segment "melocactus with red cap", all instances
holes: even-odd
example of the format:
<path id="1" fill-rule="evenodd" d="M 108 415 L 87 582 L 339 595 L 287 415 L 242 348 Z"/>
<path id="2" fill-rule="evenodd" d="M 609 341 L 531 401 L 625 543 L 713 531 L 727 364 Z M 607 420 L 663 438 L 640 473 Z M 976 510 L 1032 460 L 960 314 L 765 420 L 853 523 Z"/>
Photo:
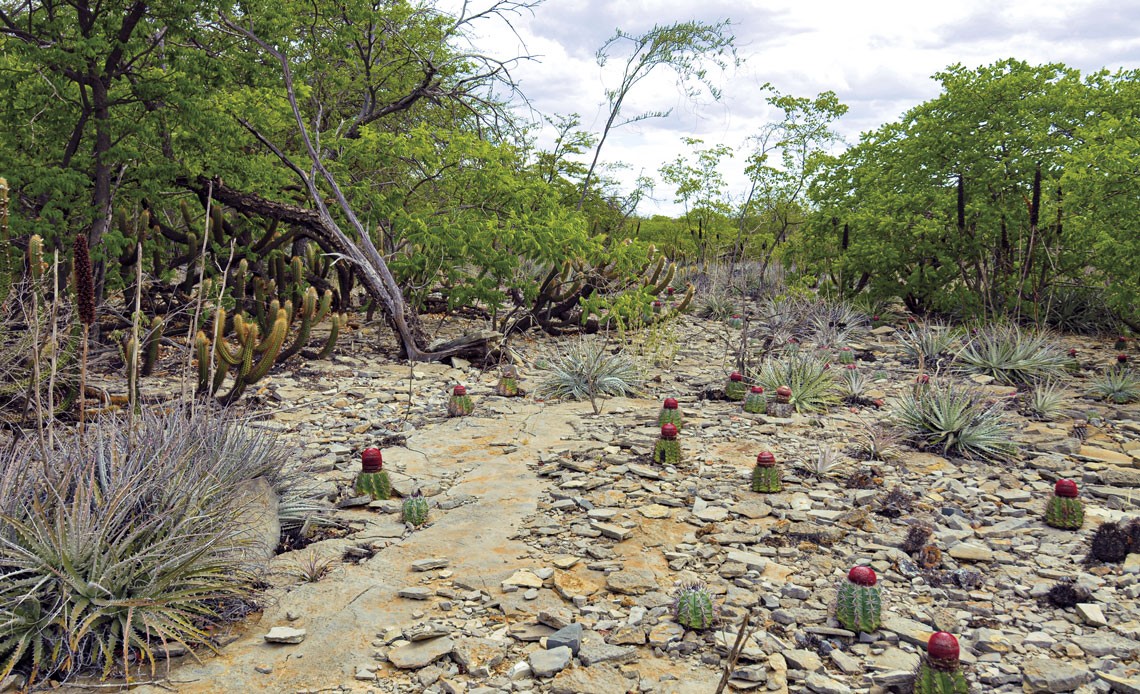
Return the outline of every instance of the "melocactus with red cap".
<path id="1" fill-rule="evenodd" d="M 765 451 L 758 454 L 755 466 L 752 472 L 751 488 L 753 492 L 762 493 L 773 493 L 782 491 L 782 471 L 778 466 L 774 456 L 771 452 Z"/>
<path id="2" fill-rule="evenodd" d="M 454 417 L 470 415 L 473 412 L 474 404 L 470 396 L 468 395 L 466 387 L 462 385 L 455 385 L 447 404 L 447 413 L 449 417 Z"/>
<path id="3" fill-rule="evenodd" d="M 915 694 L 969 694 L 969 686 L 960 668 L 959 658 L 960 654 L 959 644 L 956 638 L 947 632 L 940 631 L 931 635 L 927 643 L 927 652 L 920 662 L 919 670 L 916 676 L 914 690 Z"/>
<path id="4" fill-rule="evenodd" d="M 882 602 L 880 589 L 877 583 L 877 576 L 871 567 L 859 565 L 850 569 L 845 580 L 840 585 L 837 592 L 835 616 L 843 628 L 856 632 L 870 633 L 878 629 L 881 623 L 881 608 Z"/>
<path id="5" fill-rule="evenodd" d="M 740 372 L 735 371 L 730 374 L 729 379 L 725 387 L 725 394 L 727 400 L 734 401 L 742 401 L 746 395 L 747 389 L 743 376 Z"/>
<path id="6" fill-rule="evenodd" d="M 743 408 L 745 412 L 756 414 L 764 413 L 766 410 L 767 399 L 764 393 L 763 387 L 756 385 L 751 387 L 744 401 Z"/>
<path id="7" fill-rule="evenodd" d="M 1053 494 L 1046 503 L 1044 519 L 1047 525 L 1061 529 L 1075 530 L 1082 527 L 1084 519 L 1083 501 L 1079 497 L 1079 491 L 1075 481 L 1067 479 L 1058 479 L 1054 486 Z"/>
<path id="8" fill-rule="evenodd" d="M 680 444 L 678 440 L 678 429 L 673 423 L 665 423 L 660 430 L 660 437 L 656 443 L 653 454 L 653 461 L 664 465 L 676 465 L 680 463 L 681 457 Z"/>
<path id="9" fill-rule="evenodd" d="M 672 397 L 668 397 L 663 402 L 662 408 L 659 414 L 657 422 L 659 427 L 668 424 L 673 424 L 679 431 L 682 427 L 683 416 L 677 400 Z"/>
<path id="10" fill-rule="evenodd" d="M 382 454 L 379 448 L 371 447 L 364 449 L 361 453 L 361 470 L 354 483 L 355 493 L 359 495 L 368 495 L 375 500 L 385 500 L 391 497 L 391 484 L 387 473 L 383 468 Z"/>

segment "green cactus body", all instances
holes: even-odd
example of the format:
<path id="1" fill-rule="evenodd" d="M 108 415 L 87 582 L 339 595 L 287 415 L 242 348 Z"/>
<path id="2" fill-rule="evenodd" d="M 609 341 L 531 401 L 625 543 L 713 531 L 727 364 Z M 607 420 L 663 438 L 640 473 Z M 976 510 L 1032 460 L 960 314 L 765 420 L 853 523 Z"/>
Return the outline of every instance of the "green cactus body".
<path id="1" fill-rule="evenodd" d="M 386 500 L 390 498 L 391 494 L 391 483 L 387 471 L 382 470 L 375 472 L 363 472 L 359 473 L 355 481 L 354 488 L 356 494 L 361 495 L 367 495 L 376 500 Z"/>
<path id="2" fill-rule="evenodd" d="M 503 376 L 496 385 L 495 390 L 496 394 L 505 397 L 514 397 L 518 396 L 520 391 L 517 379 Z"/>
<path id="3" fill-rule="evenodd" d="M 466 389 L 462 386 L 456 386 L 447 404 L 447 413 L 449 417 L 456 417 L 469 415 L 473 412 L 474 404 L 470 396 L 466 393 Z"/>
<path id="4" fill-rule="evenodd" d="M 674 618 L 677 623 L 686 628 L 696 630 L 704 630 L 710 628 L 715 620 L 715 610 L 711 595 L 707 588 L 699 584 L 683 586 L 677 595 L 674 607 Z"/>
<path id="5" fill-rule="evenodd" d="M 680 463 L 681 458 L 680 443 L 676 440 L 669 440 L 659 439 L 656 444 L 653 455 L 654 462 L 666 465 L 676 465 Z"/>
<path id="6" fill-rule="evenodd" d="M 743 401 L 748 392 L 748 388 L 744 383 L 741 374 L 734 372 L 731 376 L 725 387 L 725 396 L 727 400 L 734 401 Z"/>
<path id="7" fill-rule="evenodd" d="M 855 356 L 854 351 L 849 348 L 844 348 L 839 351 L 839 360 L 840 364 L 847 365 L 855 363 Z"/>
<path id="8" fill-rule="evenodd" d="M 402 505 L 402 517 L 403 521 L 417 527 L 424 525 L 427 521 L 429 509 L 426 499 L 419 495 L 415 495 L 405 499 Z"/>
<path id="9" fill-rule="evenodd" d="M 766 412 L 767 408 L 767 399 L 762 388 L 758 386 L 754 386 L 747 395 L 744 400 L 743 408 L 745 412 L 756 414 L 761 414 Z"/>
<path id="10" fill-rule="evenodd" d="M 854 632 L 871 633 L 878 629 L 881 623 L 881 593 L 879 587 L 873 585 L 869 586 L 861 585 L 846 579 L 839 587 L 836 605 L 836 618 L 844 628 Z"/>
<path id="11" fill-rule="evenodd" d="M 968 684 L 963 674 L 959 669 L 943 670 L 931 666 L 927 659 L 923 658 L 916 677 L 914 690 L 915 694 L 969 694 Z"/>
<path id="12" fill-rule="evenodd" d="M 680 432 L 683 422 L 683 416 L 676 398 L 667 398 L 664 403 L 658 417 L 657 426 L 661 427 L 667 424 L 672 424 Z"/>
<path id="13" fill-rule="evenodd" d="M 751 485 L 752 492 L 763 493 L 774 493 L 782 491 L 782 471 L 775 463 L 774 459 L 769 454 L 770 462 L 764 458 L 763 452 L 758 458 L 757 463 L 752 472 Z"/>
<path id="14" fill-rule="evenodd" d="M 1080 529 L 1083 525 L 1084 517 L 1083 501 L 1079 498 L 1070 498 L 1054 495 L 1047 502 L 1045 512 L 1045 523 L 1053 528 L 1072 530 Z"/>
<path id="15" fill-rule="evenodd" d="M 727 324 L 729 328 L 734 329 L 741 329 L 744 323 L 743 319 L 738 315 L 734 315 L 728 319 Z"/>

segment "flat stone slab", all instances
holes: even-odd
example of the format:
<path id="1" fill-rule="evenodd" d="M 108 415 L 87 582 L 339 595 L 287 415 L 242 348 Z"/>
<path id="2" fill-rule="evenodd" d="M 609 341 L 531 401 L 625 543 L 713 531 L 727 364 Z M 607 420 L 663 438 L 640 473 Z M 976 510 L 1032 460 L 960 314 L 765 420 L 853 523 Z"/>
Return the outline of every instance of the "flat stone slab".
<path id="1" fill-rule="evenodd" d="M 289 627 L 280 626 L 274 627 L 264 635 L 264 640 L 269 643 L 290 644 L 298 644 L 304 641 L 307 634 L 306 630 Z"/>
<path id="2" fill-rule="evenodd" d="M 417 669 L 425 667 L 435 661 L 451 652 L 455 643 L 447 636 L 434 639 L 411 643 L 391 650 L 388 654 L 388 659 L 391 664 L 400 669 Z"/>
<path id="3" fill-rule="evenodd" d="M 1083 667 L 1077 667 L 1067 662 L 1051 658 L 1036 658 L 1024 662 L 1022 666 L 1023 686 L 1025 692 L 1036 693 L 1049 693 L 1072 692 L 1092 678 L 1092 673 Z"/>

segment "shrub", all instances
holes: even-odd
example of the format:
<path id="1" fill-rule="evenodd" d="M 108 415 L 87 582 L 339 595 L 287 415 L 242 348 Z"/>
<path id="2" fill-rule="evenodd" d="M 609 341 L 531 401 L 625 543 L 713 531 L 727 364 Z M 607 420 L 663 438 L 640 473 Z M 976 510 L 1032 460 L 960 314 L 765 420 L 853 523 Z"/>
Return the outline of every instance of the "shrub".
<path id="1" fill-rule="evenodd" d="M 802 352 L 793 352 L 779 359 L 772 359 L 763 364 L 756 379 L 766 390 L 773 392 L 783 385 L 790 387 L 792 392 L 791 403 L 796 412 L 809 412 L 822 410 L 838 401 L 835 381 L 825 359 L 810 353 Z"/>
<path id="2" fill-rule="evenodd" d="M 696 315 L 702 318 L 714 320 L 723 320 L 739 311 L 734 297 L 724 290 L 710 289 L 698 294 L 696 306 Z"/>
<path id="3" fill-rule="evenodd" d="M 939 365 L 949 362 L 963 334 L 960 329 L 941 323 L 916 322 L 907 324 L 906 330 L 900 331 L 899 336 L 906 357 L 911 360 L 928 366 Z"/>
<path id="4" fill-rule="evenodd" d="M 1062 410 L 1064 405 L 1065 393 L 1062 386 L 1054 382 L 1036 383 L 1024 396 L 1023 412 L 1032 419 L 1050 421 Z"/>
<path id="5" fill-rule="evenodd" d="M 1034 382 L 1062 378 L 1070 361 L 1046 334 L 1026 330 L 1014 325 L 998 325 L 985 328 L 960 351 L 959 356 L 967 371 L 991 376 L 1001 383 L 1013 385 L 1028 385 Z"/>
<path id="6" fill-rule="evenodd" d="M 260 477 L 278 485 L 280 458 L 269 433 L 237 427 L 233 419 L 219 413 L 177 411 L 161 415 L 143 414 L 132 429 L 127 422 L 115 420 L 88 428 L 84 438 L 60 437 L 49 461 L 35 460 L 28 447 L 17 447 L 0 461 L 0 615 L 0 679 L 19 667 L 32 680 L 49 677 L 60 679 L 95 668 L 105 677 L 134 657 L 154 670 L 157 655 L 172 645 L 212 647 L 208 631 L 211 626 L 243 615 L 256 595 L 251 550 L 256 540 L 248 525 L 234 519 L 253 515 L 248 482 Z"/>
<path id="7" fill-rule="evenodd" d="M 1115 366 L 1107 369 L 1093 379 L 1089 386 L 1088 392 L 1092 396 L 1118 404 L 1125 404 L 1140 400 L 1140 380 L 1132 370 L 1124 366 Z"/>
<path id="8" fill-rule="evenodd" d="M 858 434 L 858 438 L 854 447 L 855 454 L 867 460 L 888 461 L 896 457 L 899 453 L 898 446 L 902 437 L 897 429 L 877 423 L 864 422 L 863 428 Z"/>
<path id="9" fill-rule="evenodd" d="M 610 353 L 602 341 L 583 339 L 572 345 L 565 353 L 557 356 L 547 368 L 547 372 L 540 380 L 535 390 L 536 397 L 545 398 L 569 398 L 577 400 L 589 399 L 595 415 L 600 412 L 598 398 L 602 396 L 635 396 L 641 393 L 644 380 L 638 363 L 623 352 Z"/>
<path id="10" fill-rule="evenodd" d="M 945 454 L 955 453 L 967 458 L 1000 459 L 1008 458 L 1014 451 L 1009 428 L 1002 418 L 1000 405 L 994 404 L 986 405 L 976 391 L 947 383 L 928 385 L 900 398 L 895 416 L 898 424 L 909 433 L 915 442 L 925 447 L 938 448 Z"/>

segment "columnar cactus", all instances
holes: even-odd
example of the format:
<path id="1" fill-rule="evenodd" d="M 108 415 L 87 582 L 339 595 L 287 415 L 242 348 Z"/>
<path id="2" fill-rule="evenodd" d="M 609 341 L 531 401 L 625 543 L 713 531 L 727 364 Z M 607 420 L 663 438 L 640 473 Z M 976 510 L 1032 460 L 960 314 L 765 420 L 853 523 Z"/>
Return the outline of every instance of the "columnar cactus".
<path id="1" fill-rule="evenodd" d="M 855 364 L 855 352 L 849 347 L 843 347 L 839 349 L 839 360 L 840 364 L 846 365 Z"/>
<path id="2" fill-rule="evenodd" d="M 680 444 L 677 439 L 678 429 L 673 423 L 666 423 L 661 427 L 660 436 L 656 443 L 653 454 L 653 461 L 665 465 L 676 465 L 680 463 L 681 457 Z"/>
<path id="3" fill-rule="evenodd" d="M 761 386 L 757 385 L 751 387 L 750 391 L 744 401 L 743 408 L 745 412 L 756 414 L 766 413 L 767 399 L 764 394 L 764 390 Z"/>
<path id="4" fill-rule="evenodd" d="M 419 527 L 425 524 L 427 520 L 429 511 L 428 503 L 424 497 L 417 491 L 415 494 L 405 499 L 402 505 L 402 518 L 403 522 L 410 524 L 414 527 Z"/>
<path id="5" fill-rule="evenodd" d="M 495 387 L 495 394 L 505 397 L 515 397 L 520 395 L 519 381 L 520 377 L 517 367 L 511 364 L 508 364 L 502 367 L 500 378 Z"/>
<path id="6" fill-rule="evenodd" d="M 447 404 L 447 413 L 449 417 L 467 416 L 471 414 L 474 408 L 474 404 L 465 387 L 461 385 L 455 385 Z"/>
<path id="7" fill-rule="evenodd" d="M 959 667 L 959 644 L 954 636 L 946 632 L 936 632 L 928 639 L 926 656 L 921 660 L 915 682 L 914 694 L 968 694 L 969 690 L 968 684 Z"/>
<path id="8" fill-rule="evenodd" d="M 702 630 L 710 628 L 714 623 L 716 616 L 716 612 L 710 592 L 702 583 L 689 583 L 681 586 L 676 597 L 674 605 L 674 620 L 683 627 L 695 630 Z"/>
<path id="9" fill-rule="evenodd" d="M 1045 521 L 1048 526 L 1062 529 L 1075 530 L 1082 527 L 1084 519 L 1084 512 L 1083 503 L 1079 496 L 1079 492 L 1075 482 L 1067 479 L 1060 479 L 1055 483 L 1053 496 L 1048 500 L 1045 510 Z"/>
<path id="10" fill-rule="evenodd" d="M 793 407 L 791 403 L 792 392 L 790 387 L 786 385 L 782 385 L 777 388 L 775 398 L 768 400 L 766 407 L 766 413 L 770 416 L 784 418 L 789 417 L 793 411 Z"/>
<path id="11" fill-rule="evenodd" d="M 744 383 L 742 373 L 733 371 L 730 375 L 729 380 L 725 388 L 725 394 L 727 400 L 734 401 L 741 401 L 745 398 L 746 392 L 746 387 Z"/>
<path id="12" fill-rule="evenodd" d="M 751 488 L 753 492 L 762 493 L 773 493 L 782 491 L 782 473 L 776 462 L 774 455 L 770 452 L 765 451 L 758 454 L 755 466 L 752 472 Z"/>
<path id="13" fill-rule="evenodd" d="M 875 573 L 869 566 L 855 566 L 848 573 L 846 580 L 840 584 L 837 595 L 835 615 L 838 621 L 846 629 L 856 632 L 870 633 L 878 629 L 881 623 L 881 595 Z"/>
<path id="14" fill-rule="evenodd" d="M 672 424 L 676 427 L 678 431 L 682 428 L 683 415 L 675 398 L 669 397 L 664 400 L 663 405 L 658 418 L 657 426 L 663 426 L 666 424 Z"/>
<path id="15" fill-rule="evenodd" d="M 362 468 L 355 481 L 354 488 L 357 495 L 368 495 L 375 500 L 385 500 L 390 498 L 391 492 L 391 484 L 388 474 L 383 468 L 382 454 L 380 449 L 372 447 L 362 451 L 361 456 Z"/>

